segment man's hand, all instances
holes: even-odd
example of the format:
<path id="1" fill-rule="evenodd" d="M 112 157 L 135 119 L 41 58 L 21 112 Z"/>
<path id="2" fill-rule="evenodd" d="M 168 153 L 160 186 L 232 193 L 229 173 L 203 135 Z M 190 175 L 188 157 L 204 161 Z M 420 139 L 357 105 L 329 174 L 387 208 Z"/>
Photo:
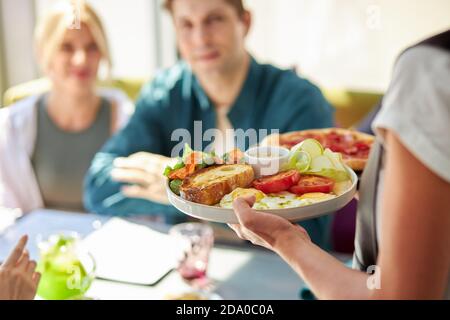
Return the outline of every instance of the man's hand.
<path id="1" fill-rule="evenodd" d="M 306 241 L 310 241 L 309 236 L 305 230 L 299 226 L 290 222 L 287 220 L 278 216 L 268 213 L 258 212 L 251 208 L 256 198 L 252 197 L 242 198 L 238 198 L 234 200 L 233 205 L 234 211 L 239 221 L 239 224 L 233 224 L 229 225 L 238 235 L 240 238 L 251 241 L 254 244 L 262 246 L 266 248 L 277 252 L 280 248 L 279 245 L 281 240 L 291 237 Z"/>
<path id="2" fill-rule="evenodd" d="M 135 198 L 140 198 L 164 204 L 169 204 L 166 194 L 165 187 L 166 180 L 163 174 L 164 168 L 168 165 L 173 163 L 173 159 L 159 155 L 145 152 L 139 152 L 125 158 L 121 157 L 114 160 L 114 168 L 111 172 L 112 178 L 116 181 L 130 184 L 121 188 L 122 193 L 128 197 Z"/>
<path id="3" fill-rule="evenodd" d="M 0 300 L 32 300 L 35 296 L 40 278 L 40 273 L 35 272 L 36 262 L 29 259 L 29 255 L 25 247 L 26 243 L 28 239 L 27 236 L 23 236 L 4 263 L 0 267 Z"/>

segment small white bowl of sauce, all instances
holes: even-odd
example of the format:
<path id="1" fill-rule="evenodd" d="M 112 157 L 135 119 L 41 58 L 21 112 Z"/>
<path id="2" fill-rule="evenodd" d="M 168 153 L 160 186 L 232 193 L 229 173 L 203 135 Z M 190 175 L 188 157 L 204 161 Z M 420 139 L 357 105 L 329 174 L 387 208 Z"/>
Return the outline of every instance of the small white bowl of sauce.
<path id="1" fill-rule="evenodd" d="M 286 148 L 275 146 L 259 146 L 248 149 L 245 153 L 245 162 L 252 166 L 256 177 L 266 176 L 275 174 L 279 172 L 284 164 L 288 162 L 289 156 L 290 151 Z"/>

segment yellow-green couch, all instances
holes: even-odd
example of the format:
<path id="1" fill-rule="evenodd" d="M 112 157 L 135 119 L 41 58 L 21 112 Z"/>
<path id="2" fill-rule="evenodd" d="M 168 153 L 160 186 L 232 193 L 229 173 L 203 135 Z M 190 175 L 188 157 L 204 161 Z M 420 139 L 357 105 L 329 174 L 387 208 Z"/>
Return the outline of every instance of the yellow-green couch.
<path id="1" fill-rule="evenodd" d="M 365 117 L 381 98 L 382 94 L 378 92 L 368 92 L 334 88 L 321 88 L 323 93 L 327 99 L 336 109 L 336 121 L 339 126 L 344 127 L 351 127 L 356 125 Z M 3 97 L 3 105 L 7 106 L 27 96 L 47 91 L 50 87 L 50 83 L 48 79 L 44 78 L 40 78 L 10 88 L 6 91 Z M 133 78 L 121 78 L 115 79 L 108 82 L 100 82 L 99 86 L 108 86 L 121 89 L 128 94 L 131 99 L 135 100 L 139 93 L 141 86 L 148 80 Z"/>

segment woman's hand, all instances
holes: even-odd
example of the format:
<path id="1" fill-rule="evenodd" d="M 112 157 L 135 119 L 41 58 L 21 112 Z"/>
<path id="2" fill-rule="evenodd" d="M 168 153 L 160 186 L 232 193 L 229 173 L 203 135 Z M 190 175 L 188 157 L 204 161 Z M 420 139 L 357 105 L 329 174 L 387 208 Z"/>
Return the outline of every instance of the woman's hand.
<path id="1" fill-rule="evenodd" d="M 285 219 L 275 215 L 256 211 L 251 208 L 255 200 L 254 196 L 245 198 L 238 198 L 234 200 L 233 205 L 234 211 L 239 221 L 239 224 L 228 224 L 237 234 L 240 238 L 251 241 L 254 244 L 259 245 L 276 252 L 281 251 L 281 245 L 286 245 L 292 241 L 310 241 L 309 236 L 305 230 L 299 226 L 290 222 Z"/>
<path id="2" fill-rule="evenodd" d="M 168 204 L 165 188 L 166 179 L 163 174 L 164 168 L 173 162 L 173 159 L 156 154 L 144 152 L 139 152 L 124 158 L 125 157 L 116 158 L 114 162 L 114 168 L 111 172 L 112 178 L 116 181 L 131 184 L 122 187 L 121 191 L 125 196 L 133 198 L 140 198 L 164 204 Z"/>
<path id="3" fill-rule="evenodd" d="M 25 246 L 28 239 L 27 236 L 23 236 L 4 263 L 0 267 L 0 300 L 32 300 L 35 296 L 40 278 L 40 274 L 35 271 L 36 265 L 35 261 L 30 260 L 28 252 L 25 250 Z"/>

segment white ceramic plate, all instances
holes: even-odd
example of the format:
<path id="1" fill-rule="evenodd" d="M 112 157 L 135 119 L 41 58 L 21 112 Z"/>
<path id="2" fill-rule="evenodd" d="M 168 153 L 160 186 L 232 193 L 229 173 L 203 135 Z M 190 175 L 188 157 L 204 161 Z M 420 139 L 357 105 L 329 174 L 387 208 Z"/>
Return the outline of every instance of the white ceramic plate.
<path id="1" fill-rule="evenodd" d="M 358 178 L 354 171 L 347 167 L 346 168 L 350 174 L 352 182 L 351 187 L 340 195 L 332 199 L 305 206 L 291 208 L 277 209 L 259 210 L 259 211 L 271 213 L 278 215 L 290 221 L 297 221 L 306 220 L 337 211 L 343 207 L 351 201 L 356 191 L 357 183 Z M 168 198 L 172 205 L 182 212 L 188 215 L 203 220 L 224 223 L 237 223 L 238 221 L 233 210 L 216 206 L 211 206 L 195 203 L 184 199 L 172 192 L 167 182 L 166 187 Z"/>

